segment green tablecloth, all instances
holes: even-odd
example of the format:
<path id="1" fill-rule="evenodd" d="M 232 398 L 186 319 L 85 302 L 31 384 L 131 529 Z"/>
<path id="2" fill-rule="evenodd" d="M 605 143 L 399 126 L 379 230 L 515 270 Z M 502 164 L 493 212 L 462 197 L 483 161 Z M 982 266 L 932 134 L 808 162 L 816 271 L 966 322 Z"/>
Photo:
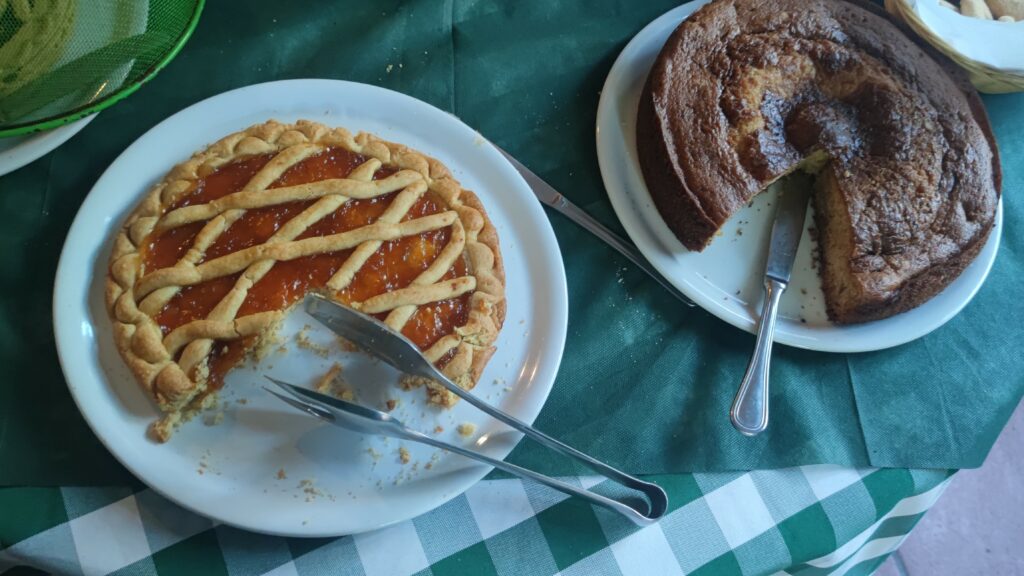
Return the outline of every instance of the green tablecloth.
<path id="1" fill-rule="evenodd" d="M 617 227 L 597 169 L 593 132 L 598 93 L 610 65 L 627 40 L 675 2 L 577 1 L 564 0 L 508 3 L 436 2 L 324 3 L 314 6 L 267 1 L 208 6 L 194 37 L 167 69 L 127 100 L 106 111 L 70 142 L 37 162 L 0 179 L 0 210 L 7 218 L 0 232 L 0 367 L 0 485 L 110 484 L 128 477 L 95 440 L 72 404 L 58 367 L 50 322 L 52 280 L 63 237 L 77 208 L 99 175 L 128 144 L 163 118 L 207 96 L 252 83 L 291 77 L 338 78 L 378 84 L 415 96 L 454 113 L 513 154 L 581 206 L 613 227 Z M 1017 284 L 1024 265 L 1020 227 L 1024 205 L 1015 194 L 1024 180 L 1024 125 L 1019 121 L 1024 95 L 986 97 L 1005 161 L 1005 231 L 1000 254 L 989 281 L 963 313 L 929 336 L 892 350 L 860 355 L 825 354 L 778 347 L 773 365 L 773 425 L 767 433 L 753 440 L 734 433 L 725 416 L 754 339 L 699 310 L 685 308 L 603 244 L 559 216 L 551 215 L 567 268 L 570 298 L 569 337 L 560 374 L 537 426 L 586 451 L 638 473 L 759 469 L 818 463 L 864 466 L 955 468 L 979 465 L 1024 389 L 1020 357 L 1022 304 Z M 579 473 L 533 445 L 523 443 L 512 460 L 552 473 Z"/>
<path id="2" fill-rule="evenodd" d="M 615 575 L 639 576 L 771 574 L 863 576 L 872 573 L 901 541 L 949 484 L 944 471 L 856 470 L 820 465 L 782 470 L 652 477 L 670 493 L 671 510 L 659 523 L 640 529 L 613 513 L 517 479 L 486 480 L 434 511 L 391 527 L 352 537 L 316 539 L 279 538 L 254 534 L 221 525 L 181 509 L 142 487 L 64 488 L 0 488 L 0 549 L 0 572 L 11 566 L 27 566 L 59 574 L 115 574 L 122 576 L 226 575 L 362 576 Z M 569 482 L 591 486 L 592 478 L 568 478 Z"/>

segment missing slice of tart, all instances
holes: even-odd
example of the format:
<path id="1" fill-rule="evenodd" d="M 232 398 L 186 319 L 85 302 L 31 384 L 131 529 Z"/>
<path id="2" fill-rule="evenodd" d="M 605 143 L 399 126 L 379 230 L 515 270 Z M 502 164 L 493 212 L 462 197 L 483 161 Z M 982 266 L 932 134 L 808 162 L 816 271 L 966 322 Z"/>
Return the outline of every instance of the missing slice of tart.
<path id="1" fill-rule="evenodd" d="M 412 149 L 365 134 L 305 121 L 290 125 L 269 121 L 226 137 L 177 166 L 145 197 L 116 235 L 105 292 L 118 350 L 135 377 L 165 415 L 150 428 L 155 439 L 166 442 L 184 416 L 205 406 L 223 385 L 225 374 L 264 343 L 287 313 L 307 293 L 316 292 L 378 318 L 410 338 L 443 373 L 463 388 L 472 389 L 491 355 L 505 315 L 504 276 L 496 232 L 477 196 L 461 187 L 443 164 Z M 451 406 L 457 397 L 429 383 L 429 401 Z"/>

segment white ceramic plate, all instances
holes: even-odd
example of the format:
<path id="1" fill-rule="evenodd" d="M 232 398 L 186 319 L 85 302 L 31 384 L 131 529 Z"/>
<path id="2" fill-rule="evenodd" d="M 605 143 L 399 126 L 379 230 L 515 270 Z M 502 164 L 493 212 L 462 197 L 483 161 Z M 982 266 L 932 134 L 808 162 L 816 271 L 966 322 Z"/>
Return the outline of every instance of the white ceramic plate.
<path id="1" fill-rule="evenodd" d="M 721 319 L 748 332 L 754 332 L 762 300 L 763 269 L 774 209 L 775 189 L 757 196 L 751 205 L 740 210 L 724 226 L 721 234 L 702 253 L 687 251 L 662 220 L 644 184 L 635 148 L 635 125 L 637 105 L 649 69 L 673 29 L 707 0 L 682 5 L 658 18 L 637 34 L 621 53 L 607 77 L 600 99 L 597 118 L 597 150 L 603 180 L 617 215 L 637 247 L 665 277 L 700 306 Z M 990 239 L 972 264 L 945 290 L 918 308 L 885 320 L 841 327 L 827 321 L 820 281 L 812 263 L 812 242 L 806 229 L 812 223 L 810 210 L 794 268 L 791 284 L 783 295 L 774 340 L 783 344 L 815 350 L 838 352 L 857 352 L 883 349 L 905 343 L 927 334 L 952 318 L 966 305 L 982 285 L 994 261 L 1002 229 L 1002 206 L 1000 202 Z"/>
<path id="2" fill-rule="evenodd" d="M 54 129 L 38 133 L 4 138 L 0 138 L 0 177 L 28 164 L 55 149 L 76 134 L 95 118 L 95 114 Z"/>
<path id="3" fill-rule="evenodd" d="M 193 511 L 241 528 L 282 535 L 330 536 L 370 530 L 419 515 L 462 493 L 486 474 L 489 468 L 421 446 L 378 438 L 366 438 L 320 423 L 275 400 L 261 389 L 261 373 L 309 386 L 337 359 L 345 366 L 344 374 L 362 403 L 380 407 L 388 397 L 401 402 L 393 413 L 413 428 L 432 433 L 440 425 L 438 437 L 457 443 L 475 442 L 477 449 L 499 460 L 508 454 L 520 437 L 463 402 L 448 411 L 425 406 L 424 390 L 398 391 L 397 373 L 358 354 L 343 354 L 334 346 L 332 335 L 296 309 L 280 331 L 287 350 L 274 353 L 255 367 L 243 367 L 229 374 L 222 397 L 223 420 L 215 425 L 217 411 L 183 426 L 168 444 L 158 445 L 147 439 L 144 431 L 158 413 L 130 376 L 114 348 L 102 294 L 112 232 L 146 191 L 178 162 L 222 136 L 270 118 L 288 122 L 302 118 L 374 133 L 434 155 L 447 165 L 464 186 L 478 193 L 498 230 L 507 274 L 507 317 L 493 357 L 474 392 L 528 423 L 533 421 L 546 400 L 558 368 L 566 334 L 567 292 L 560 252 L 545 214 L 524 181 L 493 147 L 457 118 L 408 96 L 372 86 L 331 80 L 290 80 L 241 88 L 200 102 L 167 119 L 137 140 L 105 172 L 84 202 L 70 230 L 58 268 L 54 298 L 55 335 L 62 366 L 72 394 L 86 420 L 108 449 L 131 471 L 158 492 Z M 329 360 L 296 345 L 293 336 L 309 323 L 309 337 L 331 349 Z M 457 424 L 474 423 L 477 431 L 467 440 L 455 432 Z M 404 465 L 399 462 L 398 447 L 407 447 L 413 461 Z"/>

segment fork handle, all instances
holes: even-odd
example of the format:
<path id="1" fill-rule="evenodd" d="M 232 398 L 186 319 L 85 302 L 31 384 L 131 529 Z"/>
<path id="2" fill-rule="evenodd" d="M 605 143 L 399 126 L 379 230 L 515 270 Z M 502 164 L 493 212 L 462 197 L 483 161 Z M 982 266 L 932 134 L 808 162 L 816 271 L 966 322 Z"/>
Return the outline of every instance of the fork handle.
<path id="1" fill-rule="evenodd" d="M 641 527 L 654 522 L 663 515 L 667 507 L 667 497 L 662 489 L 656 485 L 650 484 L 655 487 L 656 491 L 637 489 L 650 499 L 647 513 L 624 502 L 601 495 L 519 466 L 489 457 L 480 453 L 441 441 L 409 429 L 405 429 L 404 438 L 449 451 L 486 464 L 516 476 L 532 480 L 564 493 L 575 496 L 623 515 Z M 664 503 L 659 505 L 659 497 L 664 499 Z"/>
<path id="2" fill-rule="evenodd" d="M 520 432 L 535 441 L 554 451 L 574 459 L 603 476 L 621 485 L 645 494 L 650 501 L 651 511 L 650 516 L 654 518 L 660 517 L 667 510 L 668 498 L 664 490 L 656 484 L 642 480 L 619 470 L 557 440 L 510 415 L 498 410 L 452 382 L 429 364 L 433 373 L 425 375 L 436 381 L 453 393 L 480 410 Z M 519 469 L 531 474 L 529 470 Z M 557 486 L 551 486 L 557 489 L 562 489 Z M 494 463 L 495 467 L 503 468 Z M 503 466 L 515 466 L 503 464 Z M 546 483 L 546 481 L 534 478 Z"/>

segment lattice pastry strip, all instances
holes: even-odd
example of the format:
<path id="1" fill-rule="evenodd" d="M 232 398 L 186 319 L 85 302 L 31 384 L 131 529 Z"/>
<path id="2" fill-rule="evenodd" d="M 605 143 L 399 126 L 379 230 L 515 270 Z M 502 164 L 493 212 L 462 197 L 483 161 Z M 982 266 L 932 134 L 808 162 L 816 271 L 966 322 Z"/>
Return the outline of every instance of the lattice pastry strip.
<path id="1" fill-rule="evenodd" d="M 285 310 L 268 310 L 237 316 L 251 290 L 279 262 L 350 251 L 325 284 L 329 294 L 343 294 L 385 242 L 448 229 L 447 242 L 408 286 L 394 288 L 350 305 L 367 313 L 386 313 L 386 323 L 401 331 L 421 306 L 442 302 L 466 302 L 465 321 L 428 345 L 425 354 L 433 361 L 444 362 L 443 371 L 465 387 L 472 387 L 493 350 L 493 343 L 504 317 L 504 282 L 496 234 L 476 196 L 460 187 L 439 162 L 406 148 L 362 133 L 353 138 L 347 131 L 304 121 L 289 127 L 272 121 L 227 137 L 175 168 L 139 205 L 115 240 L 106 292 L 118 347 L 135 376 L 169 415 L 154 430 L 159 440 L 167 439 L 184 406 L 200 404 L 209 394 L 204 390 L 214 343 L 263 336 L 279 322 Z M 265 242 L 206 259 L 206 253 L 251 210 L 272 209 L 305 201 L 305 209 L 284 222 Z M 238 274 L 230 289 L 204 317 L 177 325 L 164 336 L 156 319 L 183 289 Z M 202 181 L 224 167 L 262 154 L 270 157 L 237 192 L 229 192 L 204 202 L 176 207 Z M 343 177 L 272 187 L 287 171 L 332 149 L 366 158 Z M 394 193 L 389 205 L 370 223 L 330 234 L 301 236 L 351 200 L 370 200 Z M 141 248 L 152 238 L 184 226 L 203 223 L 180 259 L 170 267 L 147 271 Z M 440 211 L 409 218 L 410 210 L 428 190 L 440 203 Z M 466 273 L 450 277 L 450 269 L 461 257 Z M 451 401 L 432 392 L 430 397 L 445 405 Z M 375 181 L 373 175 L 385 166 L 390 171 Z"/>
<path id="2" fill-rule="evenodd" d="M 254 314 L 235 321 L 211 319 L 216 314 L 235 316 L 247 294 L 250 287 L 265 276 L 277 260 L 265 259 L 250 264 L 244 275 L 240 277 L 231 293 L 216 306 L 207 319 L 193 321 L 177 328 L 165 337 L 164 346 L 173 354 L 187 343 L 189 347 L 178 362 L 186 374 L 210 353 L 214 338 L 226 339 L 255 335 L 279 322 L 282 315 L 278 312 Z M 293 240 L 310 226 L 339 208 L 349 198 L 340 194 L 319 196 L 316 203 L 284 224 L 281 229 L 267 240 L 267 244 L 275 244 Z M 398 217 L 387 220 L 397 222 L 426 188 L 422 185 L 406 187 L 388 210 L 401 212 Z M 347 177 L 351 180 L 369 182 L 381 163 L 375 159 L 370 159 L 352 171 Z M 389 188 L 385 186 L 374 194 L 361 194 L 365 199 L 388 192 Z M 205 395 L 201 393 L 189 401 L 194 404 L 201 405 Z M 242 321 L 248 330 L 243 332 L 234 328 Z M 423 184 L 418 178 L 413 180 L 416 184 Z M 343 267 L 355 259 L 350 257 Z M 174 210 L 167 215 L 173 216 Z M 162 426 L 165 430 L 168 424 Z"/>

